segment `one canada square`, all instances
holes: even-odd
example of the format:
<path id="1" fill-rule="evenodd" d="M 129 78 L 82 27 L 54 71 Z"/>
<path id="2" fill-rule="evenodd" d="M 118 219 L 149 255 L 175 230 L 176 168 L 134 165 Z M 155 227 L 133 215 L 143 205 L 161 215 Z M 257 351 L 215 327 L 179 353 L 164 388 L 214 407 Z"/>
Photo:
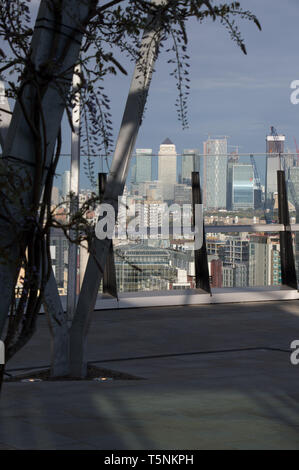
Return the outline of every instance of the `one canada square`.
<path id="1" fill-rule="evenodd" d="M 174 197 L 174 188 L 177 181 L 177 157 L 176 148 L 169 138 L 168 138 L 160 145 L 160 149 L 158 155 L 158 178 L 162 185 L 163 197 L 164 201 L 173 201 Z"/>

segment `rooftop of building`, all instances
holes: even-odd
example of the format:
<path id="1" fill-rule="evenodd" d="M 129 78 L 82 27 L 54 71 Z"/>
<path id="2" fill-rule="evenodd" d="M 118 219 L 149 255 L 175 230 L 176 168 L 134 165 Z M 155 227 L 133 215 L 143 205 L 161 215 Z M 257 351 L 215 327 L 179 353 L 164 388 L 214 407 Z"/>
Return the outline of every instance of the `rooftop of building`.
<path id="1" fill-rule="evenodd" d="M 172 141 L 167 137 L 162 143 L 161 145 L 174 145 Z"/>

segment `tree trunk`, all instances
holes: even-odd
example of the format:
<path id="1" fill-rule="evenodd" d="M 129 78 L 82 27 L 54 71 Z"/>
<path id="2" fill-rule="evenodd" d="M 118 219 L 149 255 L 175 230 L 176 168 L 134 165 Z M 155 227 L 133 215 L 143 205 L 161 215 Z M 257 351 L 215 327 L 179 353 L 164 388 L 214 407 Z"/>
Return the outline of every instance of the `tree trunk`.
<path id="1" fill-rule="evenodd" d="M 82 38 L 82 27 L 88 19 L 90 14 L 97 2 L 93 0 L 84 1 L 78 0 L 66 0 L 62 3 L 61 20 L 58 24 L 53 12 L 47 0 L 42 0 L 40 6 L 32 40 L 31 53 L 31 60 L 36 70 L 41 71 L 51 59 L 54 43 L 57 45 L 56 56 L 58 66 L 55 71 L 56 76 L 64 72 L 62 81 L 58 84 L 54 78 L 44 85 L 39 110 L 45 117 L 43 137 L 41 141 L 41 155 L 45 155 L 45 163 L 42 167 L 42 172 L 38 188 L 39 195 L 41 195 L 54 150 L 63 114 L 66 104 L 60 90 L 67 92 L 71 85 L 74 67 L 78 60 Z M 24 113 L 24 108 L 29 119 L 33 119 L 36 111 L 35 106 L 37 99 L 36 89 L 30 81 L 23 88 L 22 99 L 17 100 L 11 122 L 5 140 L 3 158 L 13 165 L 18 176 L 25 178 L 29 176 L 33 183 L 36 179 L 37 167 L 36 138 Z M 2 298 L 0 305 L 0 336 L 2 335 L 18 275 L 20 250 L 18 246 L 13 246 L 10 251 L 10 263 L 0 264 L 0 287 Z M 65 361 L 62 357 L 68 350 L 64 321 L 60 332 L 57 321 L 62 317 L 62 308 L 58 301 L 57 286 L 52 299 L 54 285 L 53 278 L 46 290 L 45 296 L 49 304 L 47 308 L 53 333 L 59 336 L 59 341 L 55 336 L 53 349 L 57 352 L 59 359 L 55 359 L 52 372 L 60 370 L 64 373 L 66 369 Z M 0 228 L 0 242 L 3 246 L 13 239 L 13 233 L 10 225 L 1 221 Z M 25 208 L 30 206 L 33 196 L 33 186 L 22 195 Z M 20 215 L 17 224 L 22 227 L 24 220 Z M 56 28 L 49 28 L 49 24 L 54 24 Z M 64 342 L 58 345 L 63 337 Z M 0 206 L 0 212 L 5 210 Z"/>
<path id="2" fill-rule="evenodd" d="M 159 19 L 149 18 L 149 26 L 143 37 L 141 47 L 141 58 L 136 64 L 127 101 L 108 180 L 102 203 L 111 204 L 114 208 L 116 216 L 118 211 L 118 197 L 122 195 L 133 150 L 141 123 L 156 57 L 160 38 L 159 28 L 160 24 Z M 70 357 L 71 376 L 85 377 L 87 365 L 84 357 L 86 342 L 86 337 L 91 320 L 108 253 L 110 248 L 110 240 L 106 239 L 102 240 L 95 238 L 89 258 L 71 330 Z M 153 3 L 160 4 L 165 0 L 154 0 Z"/>
<path id="3" fill-rule="evenodd" d="M 54 377 L 64 376 L 69 374 L 69 330 L 57 286 L 53 271 L 52 269 L 50 276 L 50 278 L 45 288 L 43 306 L 48 317 L 52 343 L 51 344 L 51 348 L 52 352 L 51 357 L 51 375 Z M 4 92 L 0 96 L 2 104 L 2 110 L 7 111 L 7 113 L 0 110 L 0 141 L 2 149 L 4 148 L 5 141 L 8 129 L 10 125 L 11 119 L 10 107 L 8 101 L 5 97 L 4 83 L 0 81 L 0 90 Z"/>
<path id="4" fill-rule="evenodd" d="M 51 377 L 60 377 L 69 375 L 70 370 L 69 365 L 69 330 L 66 313 L 63 308 L 57 287 L 57 286 L 53 271 L 52 272 L 46 285 L 44 295 L 44 308 L 47 314 L 49 326 L 51 334 Z"/>

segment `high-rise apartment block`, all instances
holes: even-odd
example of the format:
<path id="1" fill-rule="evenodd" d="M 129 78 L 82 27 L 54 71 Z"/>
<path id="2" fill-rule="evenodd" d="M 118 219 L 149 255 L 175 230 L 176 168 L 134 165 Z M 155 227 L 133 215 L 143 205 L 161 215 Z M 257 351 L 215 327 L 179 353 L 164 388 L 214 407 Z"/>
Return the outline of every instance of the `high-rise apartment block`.
<path id="1" fill-rule="evenodd" d="M 249 286 L 263 286 L 280 285 L 281 283 L 280 246 L 279 236 L 270 236 L 259 234 L 250 234 L 249 249 Z"/>

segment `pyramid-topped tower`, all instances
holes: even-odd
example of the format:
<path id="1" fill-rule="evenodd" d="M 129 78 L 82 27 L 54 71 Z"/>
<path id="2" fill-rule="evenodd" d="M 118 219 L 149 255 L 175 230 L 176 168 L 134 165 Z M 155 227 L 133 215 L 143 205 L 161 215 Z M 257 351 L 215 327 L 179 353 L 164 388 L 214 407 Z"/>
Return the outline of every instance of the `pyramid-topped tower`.
<path id="1" fill-rule="evenodd" d="M 172 201 L 174 198 L 174 187 L 177 181 L 177 158 L 176 147 L 170 139 L 166 138 L 160 146 L 160 149 L 158 155 L 158 178 L 162 185 L 163 199 L 166 201 Z"/>

